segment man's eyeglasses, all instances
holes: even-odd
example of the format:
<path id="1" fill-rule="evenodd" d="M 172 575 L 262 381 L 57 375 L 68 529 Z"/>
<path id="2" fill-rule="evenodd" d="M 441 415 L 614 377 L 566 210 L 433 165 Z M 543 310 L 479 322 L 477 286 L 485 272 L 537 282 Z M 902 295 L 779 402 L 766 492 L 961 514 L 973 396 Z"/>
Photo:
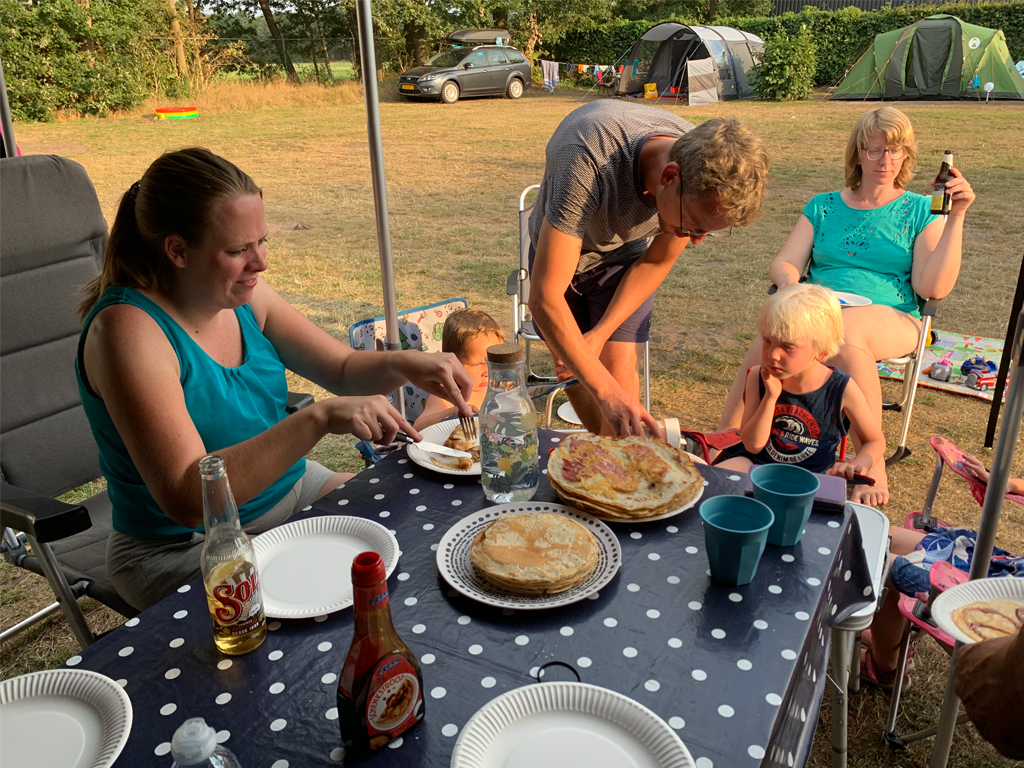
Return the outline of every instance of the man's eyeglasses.
<path id="1" fill-rule="evenodd" d="M 732 228 L 723 230 L 711 231 L 689 230 L 682 227 L 683 217 L 683 195 L 679 194 L 679 226 L 673 227 L 669 227 L 662 222 L 661 231 L 665 234 L 669 234 L 679 238 L 689 238 L 692 244 L 696 245 L 701 243 L 707 237 L 726 237 L 732 234 Z"/>
<path id="2" fill-rule="evenodd" d="M 865 154 L 870 161 L 877 161 L 881 159 L 883 154 L 887 153 L 892 161 L 897 161 L 903 158 L 907 152 L 905 146 L 893 146 L 895 147 L 884 148 L 876 147 L 864 148 Z"/>

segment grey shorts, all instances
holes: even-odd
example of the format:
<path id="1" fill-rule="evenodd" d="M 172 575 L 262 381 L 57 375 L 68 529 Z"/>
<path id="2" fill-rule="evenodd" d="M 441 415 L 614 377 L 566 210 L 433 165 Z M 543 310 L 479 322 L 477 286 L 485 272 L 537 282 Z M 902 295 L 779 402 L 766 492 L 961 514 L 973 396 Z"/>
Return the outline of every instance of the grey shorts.
<path id="1" fill-rule="evenodd" d="M 108 540 L 106 561 L 111 580 L 119 595 L 132 606 L 140 610 L 147 608 L 201 574 L 200 556 L 205 537 L 204 533 L 194 531 L 188 540 L 172 542 L 139 538 L 113 529 Z M 305 473 L 287 494 L 273 507 L 258 518 L 244 525 L 243 529 L 250 535 L 262 533 L 285 522 L 297 512 L 312 504 L 326 484 L 335 473 L 316 462 L 307 459 Z"/>

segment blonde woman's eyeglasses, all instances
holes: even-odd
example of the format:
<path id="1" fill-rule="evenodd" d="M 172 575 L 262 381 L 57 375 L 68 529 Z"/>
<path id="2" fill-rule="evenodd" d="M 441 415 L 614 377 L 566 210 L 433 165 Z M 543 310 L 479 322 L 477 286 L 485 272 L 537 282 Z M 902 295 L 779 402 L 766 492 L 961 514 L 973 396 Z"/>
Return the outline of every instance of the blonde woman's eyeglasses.
<path id="1" fill-rule="evenodd" d="M 864 148 L 865 154 L 869 160 L 874 161 L 880 160 L 884 154 L 888 153 L 890 160 L 897 161 L 903 158 L 906 153 L 906 149 L 903 145 L 886 148 L 874 147 Z"/>

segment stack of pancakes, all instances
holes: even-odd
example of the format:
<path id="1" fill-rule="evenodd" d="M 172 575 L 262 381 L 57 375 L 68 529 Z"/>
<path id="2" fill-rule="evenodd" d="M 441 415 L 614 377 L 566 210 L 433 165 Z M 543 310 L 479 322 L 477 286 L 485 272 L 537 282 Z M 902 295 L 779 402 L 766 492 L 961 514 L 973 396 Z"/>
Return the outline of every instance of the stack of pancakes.
<path id="1" fill-rule="evenodd" d="M 551 453 L 548 465 L 548 476 L 552 486 L 563 500 L 576 507 L 606 519 L 620 520 L 641 519 L 661 515 L 679 509 L 699 496 L 703 486 L 702 477 L 685 451 L 648 437 L 614 438 L 588 434 L 568 437 Z"/>
<path id="2" fill-rule="evenodd" d="M 528 595 L 543 595 L 563 592 L 585 581 L 594 571 L 598 563 L 599 545 L 594 535 L 583 525 L 567 516 L 552 512 L 504 514 L 480 532 L 473 541 L 470 554 L 471 561 L 486 581 L 507 591 Z"/>
<path id="3" fill-rule="evenodd" d="M 1024 620 L 1024 604 L 1014 600 L 1001 600 L 979 601 L 952 610 L 952 618 L 956 625 L 969 637 L 977 641 L 1009 636 L 1016 633 Z"/>

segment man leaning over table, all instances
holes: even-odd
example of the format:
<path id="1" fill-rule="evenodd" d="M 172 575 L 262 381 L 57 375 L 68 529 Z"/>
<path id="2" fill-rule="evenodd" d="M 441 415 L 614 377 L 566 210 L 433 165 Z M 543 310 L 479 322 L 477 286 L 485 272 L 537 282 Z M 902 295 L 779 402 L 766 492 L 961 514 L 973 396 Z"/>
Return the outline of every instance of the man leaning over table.
<path id="1" fill-rule="evenodd" d="M 660 428 L 638 400 L 637 350 L 648 338 L 654 293 L 688 243 L 699 244 L 709 233 L 747 224 L 759 216 L 770 164 L 764 142 L 750 126 L 735 119 L 713 119 L 697 127 L 662 108 L 603 100 L 576 109 L 557 127 L 547 146 L 545 171 L 529 226 L 531 245 L 531 292 L 529 306 L 536 325 L 557 362 L 560 377 L 575 375 L 583 385 L 567 391 L 577 413 L 589 431 L 618 435 L 644 434 L 645 428 L 660 436 Z"/>

